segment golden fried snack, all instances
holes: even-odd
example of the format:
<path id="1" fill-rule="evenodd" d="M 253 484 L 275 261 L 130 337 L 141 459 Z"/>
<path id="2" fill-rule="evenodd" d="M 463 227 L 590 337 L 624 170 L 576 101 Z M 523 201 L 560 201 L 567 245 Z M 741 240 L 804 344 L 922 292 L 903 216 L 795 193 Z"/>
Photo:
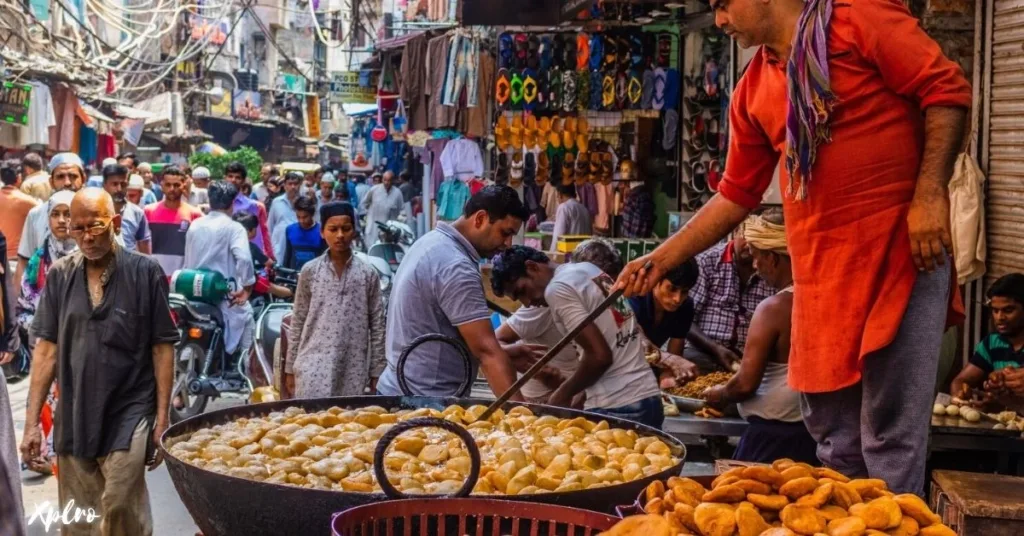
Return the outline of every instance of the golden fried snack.
<path id="1" fill-rule="evenodd" d="M 920 526 L 916 520 L 908 516 L 903 516 L 903 517 L 899 525 L 895 528 L 888 531 L 890 536 L 916 536 L 920 530 Z"/>
<path id="2" fill-rule="evenodd" d="M 645 506 L 644 509 L 645 512 L 652 515 L 662 515 L 665 511 L 665 504 L 662 498 L 655 498 L 648 501 Z"/>
<path id="3" fill-rule="evenodd" d="M 850 478 L 832 469 L 823 467 L 813 469 L 814 476 L 819 479 L 828 478 L 837 482 L 846 483 L 850 482 Z"/>
<path id="4" fill-rule="evenodd" d="M 694 517 L 695 513 L 695 507 L 680 503 L 677 503 L 674 509 L 674 513 L 677 519 L 689 530 L 699 535 L 699 528 L 697 525 Z"/>
<path id="5" fill-rule="evenodd" d="M 830 504 L 819 508 L 818 511 L 826 520 L 828 522 L 850 516 L 847 510 L 835 505 Z"/>
<path id="6" fill-rule="evenodd" d="M 665 485 L 661 480 L 656 480 L 647 485 L 645 492 L 647 503 L 655 499 L 661 499 L 666 492 Z"/>
<path id="7" fill-rule="evenodd" d="M 796 479 L 815 476 L 813 470 L 810 469 L 801 465 L 794 465 L 789 467 L 781 472 L 784 481 L 788 482 Z"/>
<path id="8" fill-rule="evenodd" d="M 826 528 L 825 518 L 815 509 L 792 504 L 785 507 L 780 514 L 780 518 L 784 526 L 798 534 L 805 535 L 812 535 L 823 532 Z"/>
<path id="9" fill-rule="evenodd" d="M 746 500 L 752 503 L 753 505 L 762 510 L 779 511 L 786 507 L 790 501 L 786 496 L 780 495 L 769 495 L 750 493 L 747 495 Z"/>
<path id="10" fill-rule="evenodd" d="M 779 488 L 779 493 L 795 501 L 801 497 L 810 493 L 818 487 L 818 481 L 812 477 L 808 476 L 793 479 L 788 481 Z M 799 468 L 790 468 L 793 469 L 801 469 Z"/>
<path id="11" fill-rule="evenodd" d="M 870 490 L 874 489 L 887 490 L 887 485 L 882 479 L 853 479 L 847 483 L 862 496 Z"/>
<path id="12" fill-rule="evenodd" d="M 934 524 L 926 527 L 922 528 L 918 534 L 918 536 L 956 536 L 956 532 L 942 524 Z"/>
<path id="13" fill-rule="evenodd" d="M 736 518 L 733 509 L 727 505 L 708 502 L 704 502 L 694 510 L 694 520 L 700 532 L 703 536 L 732 536 L 736 529 Z"/>
<path id="14" fill-rule="evenodd" d="M 692 479 L 686 478 L 673 477 L 669 479 L 669 484 L 676 498 L 677 502 L 683 502 L 695 507 L 700 503 L 701 498 L 708 490 L 699 483 Z"/>
<path id="15" fill-rule="evenodd" d="M 712 489 L 716 489 L 716 488 L 734 483 L 740 481 L 740 477 L 736 476 L 730 476 L 720 479 L 716 479 L 712 485 Z"/>
<path id="16" fill-rule="evenodd" d="M 706 503 L 733 503 L 742 501 L 746 496 L 746 492 L 741 488 L 731 484 L 726 484 L 718 487 L 708 492 L 702 497 L 702 501 Z"/>
<path id="17" fill-rule="evenodd" d="M 774 469 L 780 472 L 796 464 L 794 460 L 787 458 L 782 458 L 773 462 L 770 466 Z"/>
<path id="18" fill-rule="evenodd" d="M 831 498 L 833 494 L 834 482 L 827 482 L 824 484 L 820 485 L 811 492 L 811 494 L 800 497 L 796 502 L 797 505 L 806 506 L 813 508 L 820 508 L 826 504 Z"/>
<path id="19" fill-rule="evenodd" d="M 743 473 L 747 468 L 743 467 L 735 467 L 737 468 L 730 469 L 719 475 L 711 482 L 711 487 L 714 488 L 721 484 L 725 480 L 731 478 L 736 478 L 737 480 L 741 478 Z"/>
<path id="20" fill-rule="evenodd" d="M 859 493 L 853 487 L 846 483 L 835 481 L 833 485 L 832 501 L 838 506 L 845 509 L 849 509 L 852 505 L 863 502 L 863 500 Z"/>
<path id="21" fill-rule="evenodd" d="M 772 493 L 772 487 L 765 483 L 751 479 L 744 479 L 731 483 L 734 485 L 742 489 L 749 494 L 752 493 L 767 495 Z"/>
<path id="22" fill-rule="evenodd" d="M 675 536 L 668 521 L 664 517 L 656 515 L 638 515 L 624 518 L 607 531 L 600 533 L 599 536 Z"/>
<path id="23" fill-rule="evenodd" d="M 867 527 L 863 519 L 855 516 L 851 516 L 833 520 L 828 523 L 827 532 L 829 536 L 860 536 L 864 534 L 867 529 Z"/>
<path id="24" fill-rule="evenodd" d="M 738 536 L 758 536 L 763 532 L 771 528 L 771 527 L 763 518 L 755 507 L 751 503 L 745 502 L 739 505 L 735 512 L 736 524 L 738 532 Z"/>
<path id="25" fill-rule="evenodd" d="M 892 498 L 899 506 L 904 515 L 913 518 L 922 528 L 941 523 L 941 518 L 937 514 L 933 513 L 925 502 L 919 496 L 912 494 L 900 494 Z"/>
<path id="26" fill-rule="evenodd" d="M 866 525 L 869 529 L 882 530 L 898 527 L 902 519 L 902 513 L 894 500 L 887 498 L 880 498 L 867 503 L 862 503 L 851 506 L 849 511 L 853 515 L 864 519 Z"/>
<path id="27" fill-rule="evenodd" d="M 796 533 L 789 529 L 784 527 L 774 527 L 762 532 L 760 536 L 796 536 Z"/>
<path id="28" fill-rule="evenodd" d="M 744 468 L 742 474 L 742 478 L 756 480 L 768 484 L 774 488 L 780 487 L 787 482 L 782 473 L 770 467 L 756 466 Z"/>

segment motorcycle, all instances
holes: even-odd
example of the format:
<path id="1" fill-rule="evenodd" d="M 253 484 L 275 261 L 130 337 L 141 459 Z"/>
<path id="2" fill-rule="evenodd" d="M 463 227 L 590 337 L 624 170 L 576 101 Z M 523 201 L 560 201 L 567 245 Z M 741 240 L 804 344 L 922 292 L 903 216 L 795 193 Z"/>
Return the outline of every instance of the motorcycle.
<path id="1" fill-rule="evenodd" d="M 367 255 L 385 260 L 389 265 L 392 276 L 396 273 L 407 249 L 411 246 L 415 239 L 415 235 L 410 227 L 402 221 L 390 220 L 386 222 L 376 222 L 379 232 L 379 240 L 368 250 Z"/>
<path id="2" fill-rule="evenodd" d="M 246 396 L 254 391 L 253 372 L 260 372 L 269 382 L 273 375 L 269 364 L 260 348 L 258 332 L 261 324 L 257 323 L 257 335 L 254 339 L 255 364 L 259 370 L 253 371 L 247 364 L 249 356 L 240 355 L 240 349 L 228 355 L 224 347 L 225 323 L 218 306 L 198 301 L 192 301 L 179 294 L 171 293 L 168 298 L 173 318 L 181 333 L 181 339 L 175 349 L 175 379 L 172 390 L 173 399 L 170 410 L 170 419 L 172 424 L 204 412 L 210 399 L 225 395 Z M 284 300 L 267 295 L 250 300 L 255 317 L 262 322 L 272 311 L 291 311 L 292 304 Z M 274 277 L 275 284 L 289 287 L 294 293 L 297 282 L 297 271 L 276 267 Z"/>

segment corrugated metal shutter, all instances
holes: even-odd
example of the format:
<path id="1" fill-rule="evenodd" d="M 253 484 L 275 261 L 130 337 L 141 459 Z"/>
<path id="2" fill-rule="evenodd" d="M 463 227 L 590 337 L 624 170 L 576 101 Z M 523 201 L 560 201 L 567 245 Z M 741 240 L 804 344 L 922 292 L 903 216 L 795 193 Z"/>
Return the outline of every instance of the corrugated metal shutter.
<path id="1" fill-rule="evenodd" d="M 1024 120 L 1024 14 L 1024 0 L 995 0 L 990 11 L 992 23 L 990 57 L 990 105 L 988 127 L 988 166 L 987 223 L 989 244 L 987 283 L 1010 272 L 1024 272 Z"/>

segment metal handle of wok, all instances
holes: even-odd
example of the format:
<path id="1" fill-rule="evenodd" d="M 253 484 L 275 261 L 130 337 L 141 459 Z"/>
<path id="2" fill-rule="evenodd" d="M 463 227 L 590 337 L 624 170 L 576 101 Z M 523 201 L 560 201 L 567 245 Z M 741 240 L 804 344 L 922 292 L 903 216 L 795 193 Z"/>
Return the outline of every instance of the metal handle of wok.
<path id="1" fill-rule="evenodd" d="M 584 329 L 591 324 L 623 295 L 623 289 L 619 289 L 609 295 L 586 317 L 563 337 L 559 342 L 549 349 L 545 355 L 532 366 L 507 390 L 490 405 L 479 418 L 479 420 L 486 420 L 522 388 L 524 384 L 531 380 L 536 374 L 576 337 Z M 654 264 L 649 261 L 644 265 L 643 270 L 649 270 Z"/>
<path id="2" fill-rule="evenodd" d="M 397 424 L 390 428 L 377 442 L 374 454 L 373 468 L 376 479 L 382 490 L 387 497 L 392 499 L 409 498 L 391 484 L 386 473 L 384 462 L 386 452 L 391 443 L 401 434 L 410 430 L 418 428 L 439 428 L 457 435 L 466 446 L 471 462 L 469 475 L 459 490 L 452 494 L 436 495 L 428 495 L 428 497 L 453 498 L 469 496 L 479 479 L 481 467 L 481 455 L 474 439 L 463 426 L 447 420 L 431 417 L 422 417 L 408 420 Z"/>
<path id="3" fill-rule="evenodd" d="M 471 360 L 468 348 L 458 339 L 444 335 L 435 333 L 420 336 L 413 340 L 401 353 L 396 364 L 396 375 L 399 388 L 404 396 L 415 396 L 409 387 L 404 371 L 407 358 L 414 349 L 427 342 L 438 342 L 447 344 L 455 348 L 463 360 L 464 372 L 464 380 L 454 396 L 459 397 L 466 397 L 470 394 L 473 382 Z"/>

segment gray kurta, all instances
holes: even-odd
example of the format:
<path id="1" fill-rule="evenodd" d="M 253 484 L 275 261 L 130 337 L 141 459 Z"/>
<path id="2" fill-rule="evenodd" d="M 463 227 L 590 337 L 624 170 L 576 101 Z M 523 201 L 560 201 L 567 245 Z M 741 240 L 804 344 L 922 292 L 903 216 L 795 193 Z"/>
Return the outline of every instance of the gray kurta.
<path id="1" fill-rule="evenodd" d="M 372 267 L 353 256 L 339 278 L 327 252 L 304 265 L 300 274 L 294 302 L 285 372 L 295 375 L 296 398 L 362 395 L 371 378 L 377 378 L 385 368 L 384 336 L 385 317 L 378 275 Z"/>

